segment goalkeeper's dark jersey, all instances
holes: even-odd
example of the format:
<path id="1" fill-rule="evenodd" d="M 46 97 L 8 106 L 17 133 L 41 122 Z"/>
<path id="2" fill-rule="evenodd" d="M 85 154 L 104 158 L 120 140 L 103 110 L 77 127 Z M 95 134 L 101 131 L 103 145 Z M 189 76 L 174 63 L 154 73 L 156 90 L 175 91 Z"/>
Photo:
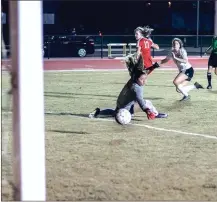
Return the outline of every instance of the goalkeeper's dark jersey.
<path id="1" fill-rule="evenodd" d="M 212 53 L 217 54 L 217 37 L 216 37 L 214 39 L 213 37 L 211 48 L 212 46 Z"/>
<path id="2" fill-rule="evenodd" d="M 144 112 L 147 107 L 146 105 L 147 105 L 146 101 L 143 98 L 143 89 L 144 87 L 139 85 L 135 82 L 134 82 L 130 79 L 124 87 L 120 93 L 117 100 L 117 108 L 119 109 L 124 108 L 130 111 L 132 105 L 134 105 L 136 101 Z"/>

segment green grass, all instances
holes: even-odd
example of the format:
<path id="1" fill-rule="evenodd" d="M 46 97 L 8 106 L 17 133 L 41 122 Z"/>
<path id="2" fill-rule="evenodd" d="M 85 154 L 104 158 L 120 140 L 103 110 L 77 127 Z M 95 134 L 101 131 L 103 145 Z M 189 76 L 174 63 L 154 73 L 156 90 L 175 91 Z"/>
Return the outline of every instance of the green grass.
<path id="1" fill-rule="evenodd" d="M 217 98 L 217 80 L 213 74 L 213 90 L 196 90 L 191 92 L 191 101 L 181 103 L 177 101 L 183 97 L 175 91 L 172 81 L 177 72 L 173 71 L 161 71 L 157 70 L 150 77 L 144 89 L 144 97 L 152 101 L 158 110 L 169 114 L 169 118 L 149 121 L 142 112 L 136 114 L 132 125 L 120 126 L 114 121 L 91 120 L 87 118 L 88 113 L 96 107 L 115 107 L 116 99 L 120 91 L 129 77 L 127 72 L 81 72 L 59 73 L 45 73 L 46 151 L 47 200 L 217 200 L 217 140 L 203 137 L 146 128 L 145 125 L 161 128 L 177 130 L 192 133 L 206 134 L 212 136 L 217 136 L 216 116 L 217 112 L 216 104 Z M 206 71 L 196 71 L 194 79 L 206 87 Z M 3 186 L 2 194 L 4 200 L 12 200 L 10 186 Z M 8 77 L 3 74 L 2 81 L 3 91 L 7 89 Z M 10 131 L 10 118 L 2 117 L 6 123 L 4 127 Z M 5 96 L 3 96 L 3 112 L 5 104 Z M 8 176 L 11 172 L 6 172 Z M 11 147 L 9 147 L 9 155 Z"/>

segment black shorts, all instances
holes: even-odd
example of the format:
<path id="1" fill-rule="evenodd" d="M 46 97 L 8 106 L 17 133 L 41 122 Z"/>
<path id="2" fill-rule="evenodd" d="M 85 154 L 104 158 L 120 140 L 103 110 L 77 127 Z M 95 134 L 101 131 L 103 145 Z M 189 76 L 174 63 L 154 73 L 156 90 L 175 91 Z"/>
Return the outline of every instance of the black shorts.
<path id="1" fill-rule="evenodd" d="M 194 70 L 191 66 L 191 68 L 187 69 L 181 72 L 183 73 L 187 76 L 189 77 L 185 80 L 190 81 L 191 81 L 192 77 L 193 79 L 194 74 Z"/>
<path id="2" fill-rule="evenodd" d="M 217 67 L 217 54 L 216 54 L 212 52 L 209 58 L 208 62 L 208 66 L 211 66 L 215 68 Z"/>

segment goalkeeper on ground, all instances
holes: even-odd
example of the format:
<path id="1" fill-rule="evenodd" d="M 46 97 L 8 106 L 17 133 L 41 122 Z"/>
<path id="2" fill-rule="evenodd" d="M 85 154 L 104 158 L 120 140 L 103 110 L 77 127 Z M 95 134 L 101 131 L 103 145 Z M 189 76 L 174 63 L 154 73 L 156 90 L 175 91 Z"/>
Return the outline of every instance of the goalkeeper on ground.
<path id="1" fill-rule="evenodd" d="M 96 118 L 101 115 L 102 116 L 115 116 L 118 111 L 118 110 L 123 108 L 127 109 L 133 116 L 135 111 L 140 108 L 140 109 L 146 113 L 148 119 L 162 118 L 166 118 L 168 114 L 160 113 L 159 113 L 149 100 L 144 100 L 143 97 L 143 89 L 148 75 L 146 72 L 138 71 L 137 72 L 134 76 L 134 79 L 131 78 L 126 84 L 120 93 L 117 100 L 116 108 L 114 109 L 109 108 L 101 110 L 100 108 L 96 108 L 94 111 L 89 114 L 89 118 Z"/>

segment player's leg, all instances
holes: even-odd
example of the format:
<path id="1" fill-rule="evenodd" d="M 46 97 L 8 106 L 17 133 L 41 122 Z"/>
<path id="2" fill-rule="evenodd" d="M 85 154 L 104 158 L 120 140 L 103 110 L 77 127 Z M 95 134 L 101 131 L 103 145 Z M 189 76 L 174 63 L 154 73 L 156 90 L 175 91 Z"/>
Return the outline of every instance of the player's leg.
<path id="1" fill-rule="evenodd" d="M 176 87 L 177 90 L 185 96 L 179 101 L 187 100 L 191 98 L 190 97 L 188 93 L 191 90 L 195 88 L 195 86 L 193 85 L 187 87 L 187 85 L 189 82 L 189 76 L 186 75 L 186 73 L 180 72 L 173 81 L 173 83 Z"/>
<path id="2" fill-rule="evenodd" d="M 173 82 L 173 83 L 176 87 L 177 90 L 184 95 L 183 99 L 181 100 L 186 100 L 190 99 L 190 97 L 186 91 L 183 87 L 184 87 L 183 84 L 186 85 L 188 84 L 188 76 L 185 74 L 181 72 L 175 77 L 175 78 Z"/>
<path id="3" fill-rule="evenodd" d="M 214 55 L 213 56 L 212 52 L 209 58 L 208 63 L 207 78 L 208 84 L 207 89 L 212 89 L 212 81 L 211 83 L 212 77 L 212 68 L 213 64 L 211 63 L 213 63 L 213 59 Z"/>
<path id="4" fill-rule="evenodd" d="M 208 66 L 207 74 L 207 78 L 208 84 L 207 89 L 212 89 L 212 82 L 211 84 L 212 76 L 212 66 Z"/>
<path id="5" fill-rule="evenodd" d="M 185 100 L 187 100 L 191 97 L 188 94 L 188 92 L 194 89 L 203 89 L 203 86 L 201 85 L 197 82 L 194 83 L 194 85 L 186 85 L 190 82 L 194 75 L 194 70 L 192 67 L 188 69 L 184 72 L 179 73 L 177 77 L 175 78 L 173 83 L 174 83 L 176 87 L 178 92 L 181 92 L 184 96 L 182 100 L 180 101 Z"/>
<path id="6" fill-rule="evenodd" d="M 113 116 L 111 117 L 115 116 L 116 109 L 108 108 L 103 109 L 101 110 L 100 108 L 96 108 L 94 111 L 89 114 L 89 118 L 96 118 L 100 116 L 109 116 L 107 117 L 111 116 Z"/>
<path id="7" fill-rule="evenodd" d="M 214 67 L 215 70 L 214 71 L 217 76 L 217 67 Z"/>

